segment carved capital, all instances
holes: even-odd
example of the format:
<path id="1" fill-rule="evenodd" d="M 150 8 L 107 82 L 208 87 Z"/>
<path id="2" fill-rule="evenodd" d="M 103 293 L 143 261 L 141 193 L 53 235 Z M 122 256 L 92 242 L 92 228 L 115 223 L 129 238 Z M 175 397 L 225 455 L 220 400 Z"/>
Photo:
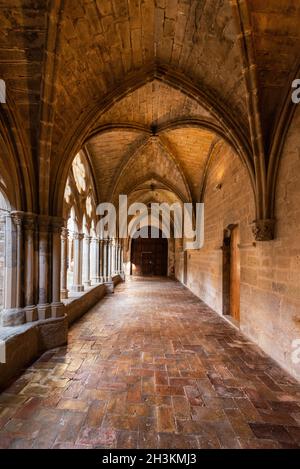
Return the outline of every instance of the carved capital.
<path id="1" fill-rule="evenodd" d="M 69 230 L 67 228 L 63 227 L 61 231 L 61 236 L 63 240 L 67 240 L 69 235 Z"/>
<path id="2" fill-rule="evenodd" d="M 11 216 L 13 221 L 15 225 L 19 227 L 22 226 L 22 225 L 24 218 L 25 213 L 24 212 L 20 212 L 14 211 L 16 212 L 11 212 Z"/>
<path id="3" fill-rule="evenodd" d="M 275 221 L 274 219 L 260 219 L 262 220 L 257 220 L 253 222 L 252 226 L 252 230 L 254 237 L 256 241 L 269 241 L 274 239 L 274 235 Z"/>
<path id="4" fill-rule="evenodd" d="M 52 233 L 62 234 L 61 233 L 62 229 L 64 226 L 64 219 L 62 218 L 56 217 L 52 217 L 51 220 L 51 227 Z"/>
<path id="5" fill-rule="evenodd" d="M 31 213 L 27 213 L 25 214 L 24 215 L 24 228 L 26 232 L 32 232 L 34 231 L 36 227 L 36 223 L 37 217 L 35 214 Z"/>
<path id="6" fill-rule="evenodd" d="M 85 235 L 81 233 L 74 233 L 73 235 L 73 239 L 76 240 L 80 241 L 83 240 Z"/>
<path id="7" fill-rule="evenodd" d="M 49 217 L 45 215 L 40 215 L 38 218 L 39 231 L 42 232 L 46 233 L 49 232 L 51 221 Z"/>

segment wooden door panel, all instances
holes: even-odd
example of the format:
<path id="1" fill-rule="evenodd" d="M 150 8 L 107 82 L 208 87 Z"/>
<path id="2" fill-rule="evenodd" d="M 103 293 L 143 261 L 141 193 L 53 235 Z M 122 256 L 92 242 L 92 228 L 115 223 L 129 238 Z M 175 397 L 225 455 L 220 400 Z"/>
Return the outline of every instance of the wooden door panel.
<path id="1" fill-rule="evenodd" d="M 132 240 L 131 253 L 131 261 L 134 266 L 134 275 L 154 275 L 163 276 L 167 275 L 168 247 L 168 242 L 166 238 L 150 239 L 152 238 L 144 239 L 139 238 Z"/>
<path id="2" fill-rule="evenodd" d="M 232 230 L 231 236 L 230 249 L 230 314 L 236 321 L 240 321 L 240 262 L 239 239 L 239 231 L 238 226 Z"/>

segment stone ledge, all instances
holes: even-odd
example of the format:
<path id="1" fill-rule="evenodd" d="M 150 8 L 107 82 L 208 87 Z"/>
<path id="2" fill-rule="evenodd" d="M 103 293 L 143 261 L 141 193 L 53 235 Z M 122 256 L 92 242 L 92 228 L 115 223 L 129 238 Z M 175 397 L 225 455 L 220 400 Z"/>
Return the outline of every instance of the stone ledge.
<path id="1" fill-rule="evenodd" d="M 65 306 L 65 316 L 61 318 L 52 318 L 44 320 L 38 320 L 34 322 L 12 327 L 0 327 L 0 340 L 5 342 L 6 356 L 6 363 L 0 363 L 0 390 L 4 389 L 17 374 L 46 351 L 67 344 L 68 338 L 68 327 L 74 322 L 81 317 L 106 295 L 107 291 L 105 284 L 100 284 L 89 288 L 86 292 L 79 293 L 66 300 L 62 300 Z M 118 275 L 113 277 L 112 281 L 115 286 L 122 281 L 122 277 Z"/>
<path id="2" fill-rule="evenodd" d="M 9 381 L 22 371 L 21 370 L 47 350 L 67 344 L 67 339 L 68 325 L 66 315 L 65 317 L 54 319 L 40 320 L 29 324 L 25 324 L 21 326 L 0 328 L 0 339 L 5 342 L 6 363 L 0 363 L 0 390 L 9 384 Z"/>
<path id="3" fill-rule="evenodd" d="M 108 293 L 107 288 L 105 284 L 99 284 L 88 288 L 85 292 L 75 293 L 77 294 L 72 293 L 72 297 L 71 297 L 66 300 L 62 300 L 65 305 L 65 309 L 68 320 L 69 326 L 73 323 L 87 312 L 99 301 Z M 123 281 L 120 275 L 112 276 L 112 282 L 114 287 Z"/>
<path id="4" fill-rule="evenodd" d="M 84 292 L 78 293 L 74 296 L 68 299 L 63 301 L 65 305 L 65 310 L 69 326 L 81 317 L 99 301 L 106 295 L 107 291 L 105 284 L 100 284 L 90 288 Z"/>

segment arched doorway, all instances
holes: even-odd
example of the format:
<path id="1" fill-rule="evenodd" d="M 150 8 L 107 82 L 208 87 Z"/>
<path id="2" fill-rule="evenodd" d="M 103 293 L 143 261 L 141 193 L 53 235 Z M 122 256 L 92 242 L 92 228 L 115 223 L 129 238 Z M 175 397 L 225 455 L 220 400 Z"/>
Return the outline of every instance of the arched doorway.
<path id="1" fill-rule="evenodd" d="M 140 276 L 167 276 L 168 266 L 168 240 L 163 235 L 161 230 L 159 230 L 158 236 L 154 238 L 151 237 L 151 226 L 148 229 L 148 238 L 137 237 L 133 237 L 131 247 L 131 275 Z"/>
<path id="2" fill-rule="evenodd" d="M 238 225 L 230 225 L 225 231 L 224 235 L 223 250 L 223 314 L 231 317 L 235 321 L 239 323 L 240 319 L 240 260 L 239 241 L 240 237 Z"/>

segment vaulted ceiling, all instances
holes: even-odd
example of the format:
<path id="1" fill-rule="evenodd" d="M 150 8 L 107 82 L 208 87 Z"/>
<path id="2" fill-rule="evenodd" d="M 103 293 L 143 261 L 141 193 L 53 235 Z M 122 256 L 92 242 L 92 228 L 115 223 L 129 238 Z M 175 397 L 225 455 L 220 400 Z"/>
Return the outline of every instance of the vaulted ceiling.
<path id="1" fill-rule="evenodd" d="M 85 148 L 92 165 L 100 200 L 113 198 L 118 191 L 128 191 L 153 183 L 170 188 L 175 186 L 179 196 L 186 200 L 199 200 L 210 154 L 216 142 L 222 136 L 248 156 L 249 171 L 254 173 L 257 157 L 267 159 L 290 88 L 291 80 L 295 77 L 299 66 L 300 5 L 298 0 L 15 0 L 2 0 L 0 4 L 0 77 L 6 80 L 9 102 L 0 110 L 15 137 L 17 152 L 30 154 L 33 173 L 39 181 L 41 210 L 47 211 L 53 200 L 52 187 L 57 187 L 66 176 L 70 162 L 80 148 Z M 263 150 L 257 155 L 256 141 Z"/>

